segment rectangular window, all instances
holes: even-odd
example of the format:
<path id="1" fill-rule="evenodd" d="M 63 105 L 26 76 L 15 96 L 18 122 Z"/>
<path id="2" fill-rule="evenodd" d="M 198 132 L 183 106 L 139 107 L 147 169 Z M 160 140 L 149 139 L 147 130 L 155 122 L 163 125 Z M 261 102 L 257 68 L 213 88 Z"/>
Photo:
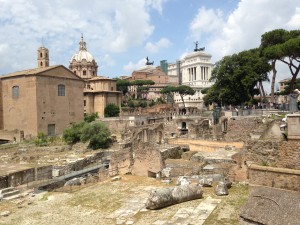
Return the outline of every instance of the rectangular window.
<path id="1" fill-rule="evenodd" d="M 60 84 L 59 86 L 58 84 L 58 96 L 65 96 L 65 85 Z"/>
<path id="2" fill-rule="evenodd" d="M 48 136 L 55 136 L 55 124 L 48 124 Z"/>
<path id="3" fill-rule="evenodd" d="M 83 70 L 83 75 L 86 75 L 86 70 Z"/>
<path id="4" fill-rule="evenodd" d="M 13 86 L 12 89 L 12 97 L 16 99 L 17 98 L 19 97 L 19 86 Z"/>

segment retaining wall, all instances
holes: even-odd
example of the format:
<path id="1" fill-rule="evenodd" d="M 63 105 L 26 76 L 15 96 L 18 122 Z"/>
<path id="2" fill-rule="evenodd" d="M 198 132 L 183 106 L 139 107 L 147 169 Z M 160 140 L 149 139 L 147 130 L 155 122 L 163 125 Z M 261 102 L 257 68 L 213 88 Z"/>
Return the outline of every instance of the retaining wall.
<path id="1" fill-rule="evenodd" d="M 252 164 L 248 168 L 248 175 L 250 184 L 266 186 L 296 191 L 300 191 L 300 170 L 296 170 L 283 168 L 260 166 Z"/>

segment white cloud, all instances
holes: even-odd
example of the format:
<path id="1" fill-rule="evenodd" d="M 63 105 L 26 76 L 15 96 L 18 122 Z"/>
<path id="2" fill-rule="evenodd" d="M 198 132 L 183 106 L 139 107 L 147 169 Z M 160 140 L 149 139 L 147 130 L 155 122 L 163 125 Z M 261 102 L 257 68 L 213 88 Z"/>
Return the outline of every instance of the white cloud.
<path id="1" fill-rule="evenodd" d="M 152 35 L 155 27 L 151 24 L 150 15 L 150 9 L 162 11 L 162 5 L 166 0 L 154 0 L 150 1 L 146 0 L 122 0 L 124 1 L 114 0 L 106 1 L 92 0 L 87 2 L 80 0 L 66 0 L 62 1 L 58 0 L 45 1 L 31 0 L 0 0 L 0 24 L 1 30 L 0 43 L 7 43 L 9 47 L 9 51 L 1 51 L 0 56 L 1 60 L 6 57 L 10 59 L 10 63 L 0 62 L 1 68 L 1 73 L 5 73 L 12 72 L 17 69 L 31 68 L 35 66 L 36 50 L 42 43 L 42 37 L 46 46 L 50 51 L 50 63 L 68 63 L 68 61 L 78 48 L 81 33 L 83 33 L 89 49 L 97 61 L 101 61 L 100 56 L 100 52 L 104 52 L 108 54 L 127 51 L 129 48 L 142 46 L 145 41 Z"/>
<path id="2" fill-rule="evenodd" d="M 164 48 L 168 48 L 171 44 L 171 42 L 166 38 L 161 38 L 160 40 L 155 43 L 148 42 L 145 47 L 147 51 L 149 51 L 151 53 L 155 53 L 159 52 L 160 49 Z"/>
<path id="3" fill-rule="evenodd" d="M 190 25 L 190 29 L 192 33 L 192 37 L 198 39 L 199 39 L 202 33 L 208 33 L 217 32 L 222 29 L 223 23 L 224 23 L 222 17 L 222 11 L 218 9 L 208 9 L 207 11 L 205 7 L 201 7 L 198 11 L 197 15 L 196 16 L 193 20 Z"/>
<path id="4" fill-rule="evenodd" d="M 162 5 L 169 0 L 146 0 L 146 4 L 157 10 L 161 15 L 163 10 L 163 9 Z"/>
<path id="5" fill-rule="evenodd" d="M 241 0 L 235 10 L 226 19 L 220 11 L 202 8 L 200 8 L 198 13 L 190 25 L 191 35 L 202 35 L 203 33 L 207 33 L 207 37 L 206 50 L 213 55 L 214 60 L 220 60 L 223 56 L 248 49 L 258 47 L 260 43 L 261 35 L 265 32 L 279 28 L 288 29 L 299 24 L 298 18 L 299 14 L 300 1 L 296 0 L 277 1 L 269 0 Z"/>
<path id="6" fill-rule="evenodd" d="M 295 11 L 295 13 L 288 22 L 287 25 L 292 29 L 299 29 L 300 27 L 300 7 L 297 7 Z"/>
<path id="7" fill-rule="evenodd" d="M 144 57 L 142 60 L 141 58 L 138 62 L 134 63 L 130 61 L 128 64 L 123 67 L 123 69 L 129 73 L 130 73 L 135 70 L 137 70 L 145 66 L 146 60 Z"/>

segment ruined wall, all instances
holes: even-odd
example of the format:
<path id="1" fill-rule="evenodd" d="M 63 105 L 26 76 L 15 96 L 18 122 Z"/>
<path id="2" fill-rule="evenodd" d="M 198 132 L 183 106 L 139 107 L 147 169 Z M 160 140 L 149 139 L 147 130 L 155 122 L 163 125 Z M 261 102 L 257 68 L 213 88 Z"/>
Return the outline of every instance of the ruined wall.
<path id="1" fill-rule="evenodd" d="M 162 158 L 161 154 L 158 148 L 153 147 L 155 146 L 142 148 L 136 150 L 135 152 L 134 161 L 133 174 L 141 176 L 149 176 L 149 172 L 151 173 L 155 173 L 155 174 L 161 171 L 164 166 L 164 162 Z"/>
<path id="2" fill-rule="evenodd" d="M 46 179 L 52 178 L 52 165 L 48 166 L 45 166 L 23 170 L 11 173 L 7 175 L 3 176 L 0 177 L 0 188 L 4 188 L 12 186 L 14 187 L 20 185 L 25 184 L 29 182 Z"/>
<path id="3" fill-rule="evenodd" d="M 290 140 L 288 141 L 284 141 L 280 143 L 279 149 L 278 166 L 287 168 L 300 170 L 300 141 L 298 140 Z"/>
<path id="4" fill-rule="evenodd" d="M 126 149 L 123 149 L 119 151 L 114 152 L 111 154 L 110 169 L 112 171 L 114 171 L 113 174 L 109 174 L 111 175 L 122 174 L 130 173 L 132 172 L 133 158 L 133 154 L 130 147 Z"/>
<path id="5" fill-rule="evenodd" d="M 89 165 L 96 162 L 104 157 L 104 152 L 99 152 L 93 155 L 76 161 L 77 162 L 70 163 L 66 165 L 60 166 L 55 166 L 52 168 L 60 170 L 59 171 L 59 176 L 67 174 L 73 171 L 78 171 L 82 169 L 83 169 Z"/>
<path id="6" fill-rule="evenodd" d="M 281 168 L 272 167 L 260 166 L 253 164 L 249 166 L 248 170 L 249 182 L 250 184 L 266 186 L 284 189 L 296 191 L 300 191 L 300 170 L 296 170 Z"/>
<path id="7" fill-rule="evenodd" d="M 245 141 L 251 138 L 250 134 L 262 134 L 265 128 L 265 127 L 262 122 L 262 118 L 252 118 L 243 117 L 239 118 L 229 119 L 227 126 L 227 132 L 225 136 L 224 134 L 224 139 L 227 141 Z"/>
<path id="8" fill-rule="evenodd" d="M 166 168 L 169 168 L 170 172 L 169 173 L 169 177 L 187 176 L 196 175 L 200 174 L 201 171 L 204 164 L 204 163 L 195 162 L 187 160 L 177 159 L 168 159 L 164 162 L 166 163 Z"/>
<path id="9" fill-rule="evenodd" d="M 246 145 L 248 146 L 246 152 L 245 152 L 247 160 L 248 161 L 253 161 L 257 163 L 258 164 L 263 164 L 261 163 L 268 164 L 272 164 L 277 165 L 278 161 L 279 153 L 280 152 L 279 148 L 281 141 L 279 140 L 248 140 Z"/>

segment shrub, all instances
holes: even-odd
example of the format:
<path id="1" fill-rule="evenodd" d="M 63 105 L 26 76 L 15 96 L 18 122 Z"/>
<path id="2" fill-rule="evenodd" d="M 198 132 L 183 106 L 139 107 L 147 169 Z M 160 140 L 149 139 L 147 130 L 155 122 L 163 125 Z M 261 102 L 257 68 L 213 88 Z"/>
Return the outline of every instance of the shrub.
<path id="1" fill-rule="evenodd" d="M 115 117 L 119 116 L 120 110 L 118 106 L 114 104 L 109 104 L 105 107 L 104 112 L 104 116 L 107 117 Z"/>
<path id="2" fill-rule="evenodd" d="M 80 138 L 82 133 L 82 129 L 86 122 L 82 122 L 80 123 L 74 124 L 69 128 L 68 128 L 63 131 L 63 137 L 64 141 L 68 143 L 69 144 L 74 144 L 80 141 L 81 140 Z"/>
<path id="3" fill-rule="evenodd" d="M 89 123 L 94 121 L 98 118 L 99 118 L 98 114 L 96 111 L 95 113 L 89 114 L 84 114 L 84 121 Z"/>
<path id="4" fill-rule="evenodd" d="M 40 146 L 47 146 L 48 142 L 47 137 L 43 132 L 38 132 L 37 140 L 36 138 L 35 141 L 35 145 Z"/>
<path id="5" fill-rule="evenodd" d="M 93 149 L 104 148 L 108 148 L 111 142 L 110 136 L 110 132 L 106 125 L 104 123 L 96 122 L 92 122 L 94 123 L 86 124 L 84 125 L 82 129 L 81 136 L 80 138 L 82 142 L 85 142 L 90 141 L 88 147 L 92 148 Z"/>

